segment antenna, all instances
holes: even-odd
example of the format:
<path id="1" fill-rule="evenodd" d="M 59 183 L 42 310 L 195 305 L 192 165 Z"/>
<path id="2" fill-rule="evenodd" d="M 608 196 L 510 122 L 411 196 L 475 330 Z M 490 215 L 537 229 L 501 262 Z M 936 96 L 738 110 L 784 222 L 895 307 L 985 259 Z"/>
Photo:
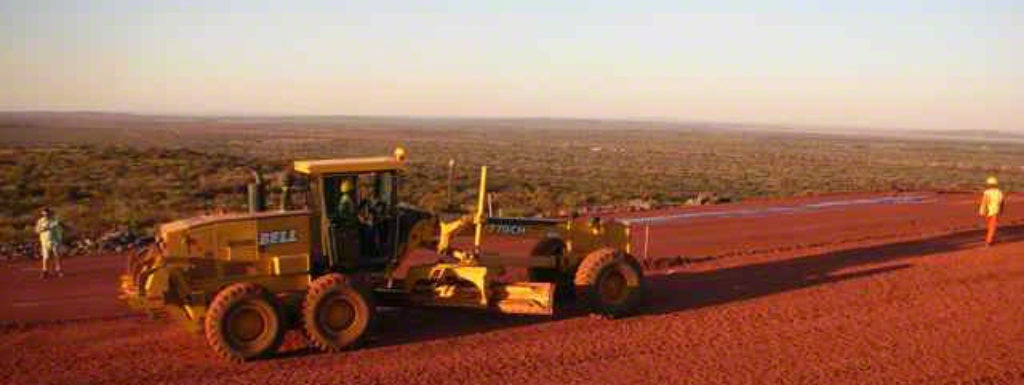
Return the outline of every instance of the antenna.
<path id="1" fill-rule="evenodd" d="M 448 172 L 447 195 L 447 209 L 451 210 L 453 206 L 453 187 L 455 175 L 455 160 L 451 157 L 448 162 Z"/>

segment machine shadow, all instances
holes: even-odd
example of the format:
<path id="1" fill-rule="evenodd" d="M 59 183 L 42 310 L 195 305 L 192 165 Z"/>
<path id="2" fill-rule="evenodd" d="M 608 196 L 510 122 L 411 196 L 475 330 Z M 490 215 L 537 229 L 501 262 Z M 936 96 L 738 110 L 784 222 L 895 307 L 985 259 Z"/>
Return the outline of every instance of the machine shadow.
<path id="1" fill-rule="evenodd" d="M 895 262 L 912 257 L 925 256 L 961 250 L 983 248 L 984 230 L 970 230 L 924 239 L 845 250 L 778 261 L 747 265 L 704 272 L 689 273 L 683 272 L 662 275 L 654 274 L 648 276 L 648 291 L 647 302 L 640 314 L 664 314 L 745 300 L 830 283 L 859 278 L 910 268 L 911 263 L 901 263 L 852 272 L 835 274 L 839 271 L 865 265 Z M 1000 228 L 995 247 L 1002 243 L 1018 242 L 1024 240 L 1024 224 Z"/>
<path id="2" fill-rule="evenodd" d="M 819 285 L 871 276 L 911 268 L 911 263 L 901 263 L 841 274 L 834 272 L 865 265 L 893 262 L 908 258 L 982 247 L 983 230 L 971 230 L 926 239 L 874 246 L 703 272 L 683 272 L 667 274 L 652 273 L 648 275 L 646 290 L 647 299 L 636 316 L 666 314 L 756 298 Z M 559 298 L 557 315 L 548 317 L 506 315 L 468 310 L 424 308 L 381 309 L 376 329 L 369 338 L 365 347 L 375 348 L 445 339 L 468 335 L 588 316 L 569 298 Z M 1004 243 L 1024 241 L 1024 225 L 1002 227 L 997 241 Z M 311 349 L 298 349 L 280 354 L 285 357 L 300 356 L 316 353 Z"/>

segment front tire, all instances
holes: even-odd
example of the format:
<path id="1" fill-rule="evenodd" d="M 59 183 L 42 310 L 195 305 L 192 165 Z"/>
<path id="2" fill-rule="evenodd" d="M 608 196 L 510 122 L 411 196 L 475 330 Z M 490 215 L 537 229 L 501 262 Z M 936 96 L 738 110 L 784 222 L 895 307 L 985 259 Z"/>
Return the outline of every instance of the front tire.
<path id="1" fill-rule="evenodd" d="M 240 362 L 273 354 L 280 347 L 284 333 L 280 306 L 277 301 L 258 285 L 250 283 L 237 283 L 227 287 L 216 296 L 205 317 L 205 335 L 210 346 L 221 356 L 233 361 Z"/>
<path id="2" fill-rule="evenodd" d="M 334 273 L 317 278 L 310 286 L 303 305 L 302 316 L 304 329 L 311 343 L 321 350 L 334 352 L 358 345 L 371 328 L 376 318 L 375 306 L 369 293 L 352 286 L 346 277 L 340 274 Z"/>
<path id="3" fill-rule="evenodd" d="M 643 279 L 642 270 L 636 260 L 623 252 L 609 248 L 603 248 L 590 253 L 583 260 L 577 270 L 574 278 L 577 300 L 593 313 L 602 316 L 613 318 L 619 317 L 633 312 L 638 306 L 642 298 L 643 286 Z"/>

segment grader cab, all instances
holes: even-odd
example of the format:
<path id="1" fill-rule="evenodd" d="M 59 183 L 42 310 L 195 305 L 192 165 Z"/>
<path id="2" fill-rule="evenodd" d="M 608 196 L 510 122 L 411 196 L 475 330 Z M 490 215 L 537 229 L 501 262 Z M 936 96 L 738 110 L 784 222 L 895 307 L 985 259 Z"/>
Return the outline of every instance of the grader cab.
<path id="1" fill-rule="evenodd" d="M 287 329 L 300 327 L 314 346 L 332 352 L 356 346 L 372 327 L 378 305 L 461 307 L 516 314 L 550 315 L 554 312 L 556 288 L 572 291 L 587 310 L 613 318 L 633 311 L 640 299 L 643 275 L 639 265 L 630 254 L 628 226 L 612 221 L 575 219 L 499 218 L 485 216 L 486 166 L 482 170 L 476 212 L 444 222 L 437 215 L 398 201 L 398 190 L 408 166 L 405 151 L 398 149 L 395 156 L 294 162 L 294 171 L 306 179 L 308 186 L 304 209 L 203 216 L 167 223 L 159 227 L 156 244 L 143 254 L 132 257 L 121 283 L 122 298 L 138 309 L 179 319 L 190 329 L 204 334 L 210 345 L 219 355 L 238 362 L 275 353 Z M 515 270 L 526 272 L 527 280 L 509 281 Z M 473 228 L 471 241 L 459 236 L 463 230 Z M 417 253 L 431 255 L 428 262 L 414 260 Z"/>

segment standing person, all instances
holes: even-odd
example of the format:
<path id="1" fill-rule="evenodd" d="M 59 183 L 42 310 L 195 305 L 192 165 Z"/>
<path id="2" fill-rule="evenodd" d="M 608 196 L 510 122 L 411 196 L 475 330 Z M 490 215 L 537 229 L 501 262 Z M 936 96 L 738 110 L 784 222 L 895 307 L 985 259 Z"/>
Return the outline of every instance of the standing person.
<path id="1" fill-rule="evenodd" d="M 983 193 L 979 208 L 979 215 L 985 218 L 987 231 L 985 241 L 987 246 L 993 245 L 998 223 L 998 216 L 1003 210 L 1005 201 L 1003 192 L 998 187 L 998 179 L 994 176 L 989 176 L 986 181 L 987 188 Z"/>
<path id="2" fill-rule="evenodd" d="M 63 230 L 59 220 L 49 207 L 43 209 L 41 213 L 42 217 L 36 223 L 35 231 L 39 236 L 42 252 L 42 272 L 40 278 L 46 278 L 50 275 L 49 263 L 52 258 L 54 271 L 57 277 L 63 277 L 60 254 L 60 246 L 63 240 Z"/>

